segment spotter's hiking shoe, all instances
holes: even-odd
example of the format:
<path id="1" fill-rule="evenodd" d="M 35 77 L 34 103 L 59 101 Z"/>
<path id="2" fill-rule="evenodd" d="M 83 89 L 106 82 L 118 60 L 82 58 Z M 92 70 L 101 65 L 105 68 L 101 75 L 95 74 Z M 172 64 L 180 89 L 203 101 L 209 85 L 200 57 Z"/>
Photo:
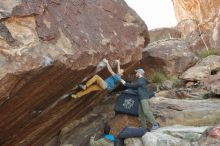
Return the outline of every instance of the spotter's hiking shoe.
<path id="1" fill-rule="evenodd" d="M 160 128 L 158 124 L 156 123 L 157 124 L 153 124 L 151 130 L 155 130 L 159 128 Z"/>

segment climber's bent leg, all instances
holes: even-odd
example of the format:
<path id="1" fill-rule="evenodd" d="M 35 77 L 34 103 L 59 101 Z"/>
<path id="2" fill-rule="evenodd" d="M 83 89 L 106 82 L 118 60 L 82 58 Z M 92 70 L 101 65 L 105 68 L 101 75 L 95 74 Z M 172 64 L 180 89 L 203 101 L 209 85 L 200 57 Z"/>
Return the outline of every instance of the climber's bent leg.
<path id="1" fill-rule="evenodd" d="M 88 88 L 93 84 L 95 83 L 103 89 L 106 89 L 107 87 L 106 83 L 100 76 L 97 75 L 93 76 L 88 82 L 87 80 L 86 87 Z"/>
<path id="2" fill-rule="evenodd" d="M 85 90 L 81 91 L 77 93 L 76 94 L 75 98 L 78 98 L 90 93 L 94 91 L 98 91 L 105 90 L 103 89 L 97 85 L 93 85 L 89 87 Z"/>

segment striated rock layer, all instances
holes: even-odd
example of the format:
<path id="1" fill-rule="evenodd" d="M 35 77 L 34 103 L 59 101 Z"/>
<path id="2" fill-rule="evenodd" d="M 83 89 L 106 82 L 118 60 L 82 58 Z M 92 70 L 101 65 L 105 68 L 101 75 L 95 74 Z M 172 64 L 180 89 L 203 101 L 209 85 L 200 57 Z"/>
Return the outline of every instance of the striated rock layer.
<path id="1" fill-rule="evenodd" d="M 156 117 L 157 121 L 159 122 L 162 127 L 177 124 L 192 126 L 202 126 L 213 125 L 219 123 L 220 121 L 219 116 L 220 118 L 220 107 L 219 105 L 220 101 L 217 99 L 198 100 L 188 99 L 181 100 L 179 99 L 170 99 L 162 97 L 155 97 L 150 100 L 152 110 L 153 112 Z"/>
<path id="2" fill-rule="evenodd" d="M 8 1 L 0 2 L 1 11 L 0 14 L 0 62 L 1 66 L 0 75 L 0 121 L 0 145 L 5 146 L 25 146 L 30 145 L 37 146 L 42 145 L 47 142 L 63 127 L 71 120 L 78 119 L 84 115 L 101 100 L 106 93 L 93 94 L 84 98 L 75 100 L 66 99 L 62 100 L 58 98 L 66 93 L 75 85 L 87 79 L 96 73 L 96 64 L 104 57 L 111 60 L 120 58 L 121 62 L 127 66 L 138 61 L 141 57 L 141 51 L 149 42 L 148 30 L 145 24 L 133 10 L 131 10 L 123 0 L 105 1 L 107 0 L 97 0 L 93 1 L 89 0 L 31 0 L 16 1 L 10 0 Z M 102 77 L 106 77 L 106 70 L 99 73 Z"/>

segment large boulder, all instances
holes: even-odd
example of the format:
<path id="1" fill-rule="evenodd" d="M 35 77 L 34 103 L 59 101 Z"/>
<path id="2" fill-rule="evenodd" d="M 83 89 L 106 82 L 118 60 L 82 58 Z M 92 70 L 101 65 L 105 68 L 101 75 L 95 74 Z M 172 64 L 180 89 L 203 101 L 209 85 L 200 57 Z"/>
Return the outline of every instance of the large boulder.
<path id="1" fill-rule="evenodd" d="M 173 126 L 161 128 L 155 131 L 151 132 L 145 134 L 142 138 L 144 145 L 145 146 L 196 146 L 197 143 L 198 145 L 198 142 L 202 134 L 207 128 L 207 126 L 201 127 L 185 126 L 179 125 L 175 125 Z"/>
<path id="2" fill-rule="evenodd" d="M 212 75 L 205 79 L 203 81 L 205 87 L 214 94 L 220 95 L 220 73 L 214 75 Z"/>
<path id="3" fill-rule="evenodd" d="M 172 125 L 177 124 L 192 126 L 197 126 L 212 125 L 220 122 L 220 100 L 216 99 L 199 100 L 187 99 L 172 99 L 161 97 L 155 97 L 150 100 L 152 110 L 157 120 L 160 124 L 162 126 L 168 126 Z"/>
<path id="4" fill-rule="evenodd" d="M 212 74 L 214 72 L 220 68 L 220 56 L 216 55 L 211 55 L 203 59 L 195 65 L 184 72 L 180 77 L 181 78 L 184 80 L 191 81 L 200 81 L 206 78 Z"/>
<path id="5" fill-rule="evenodd" d="M 216 125 L 218 126 L 211 127 L 206 129 L 202 134 L 198 142 L 198 146 L 219 146 L 220 144 L 220 125 Z"/>
<path id="6" fill-rule="evenodd" d="M 194 64 L 195 64 L 198 59 L 195 55 L 195 54 L 190 51 L 190 47 L 189 44 L 184 41 L 177 39 L 171 39 L 167 40 L 163 40 L 151 43 L 144 49 L 143 53 L 143 57 L 141 61 L 141 66 L 143 66 L 146 72 L 158 70 L 162 71 L 167 74 L 166 75 L 170 76 L 181 73 Z"/>
<path id="7" fill-rule="evenodd" d="M 98 73 L 103 77 L 107 76 L 106 71 L 97 72 L 96 65 L 101 59 L 105 57 L 111 60 L 120 59 L 123 64 L 129 65 L 136 62 L 141 58 L 142 50 L 149 42 L 148 30 L 145 24 L 135 12 L 122 0 L 113 1 L 99 0 L 94 1 L 88 0 L 71 1 L 67 0 L 37 0 L 27 1 L 29 0 L 17 1 L 12 5 L 13 0 L 1 2 L 6 9 L 7 8 L 8 16 L 2 16 L 0 30 L 5 31 L 0 36 L 0 62 L 1 66 L 0 75 L 0 120 L 2 121 L 0 125 L 0 145 L 9 146 L 15 145 L 22 146 L 32 145 L 37 146 L 42 145 L 47 142 L 66 124 L 71 120 L 79 119 L 100 102 L 106 93 L 90 94 L 88 99 L 87 97 L 75 100 L 61 100 L 59 97 L 70 91 L 72 87 Z"/>
<path id="8" fill-rule="evenodd" d="M 177 38 L 181 38 L 181 32 L 174 28 L 158 28 L 156 29 L 150 30 L 149 32 L 150 38 L 150 42 L 152 42 L 165 39 Z"/>

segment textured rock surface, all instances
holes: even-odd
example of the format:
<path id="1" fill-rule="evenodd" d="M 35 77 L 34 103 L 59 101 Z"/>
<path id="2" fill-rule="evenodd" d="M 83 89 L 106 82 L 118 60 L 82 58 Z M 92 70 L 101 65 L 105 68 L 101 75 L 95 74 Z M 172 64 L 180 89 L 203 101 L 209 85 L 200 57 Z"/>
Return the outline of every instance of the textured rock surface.
<path id="1" fill-rule="evenodd" d="M 192 32 L 198 28 L 198 26 L 196 22 L 194 20 L 190 19 L 185 19 L 187 20 L 183 20 L 177 24 L 175 28 L 179 31 L 181 32 L 183 38 L 187 38 L 186 36 L 190 34 Z"/>
<path id="2" fill-rule="evenodd" d="M 123 114 L 116 114 L 116 115 L 111 123 L 112 128 L 111 129 L 111 134 L 115 135 L 116 136 L 126 127 L 138 127 L 140 126 L 139 123 L 138 117 L 134 116 L 127 115 Z"/>
<path id="3" fill-rule="evenodd" d="M 194 83 L 191 85 L 191 88 L 178 88 L 170 90 L 163 90 L 157 93 L 156 94 L 157 97 L 162 97 L 174 99 L 189 99 L 187 98 L 196 99 L 203 99 L 203 96 L 208 93 L 210 93 L 205 89 L 201 89 L 205 87 L 202 86 L 202 88 L 196 88 L 192 87 L 195 86 Z"/>
<path id="4" fill-rule="evenodd" d="M 191 50 L 193 52 L 197 54 L 201 53 L 202 51 L 206 51 L 208 47 L 208 49 L 211 49 L 212 48 L 211 41 L 211 33 L 207 32 L 202 32 L 202 35 L 198 29 L 195 29 L 195 30 L 191 32 L 191 33 L 187 35 L 185 40 L 190 44 Z"/>
<path id="5" fill-rule="evenodd" d="M 126 126 L 139 127 L 139 124 L 138 117 L 131 116 L 127 115 L 117 114 L 115 116 L 114 107 L 116 101 L 116 97 L 117 96 L 114 95 L 106 97 L 104 101 L 99 103 L 93 110 L 89 112 L 83 117 L 77 120 L 73 120 L 66 126 L 60 131 L 57 134 L 53 139 L 48 142 L 45 146 L 63 145 L 82 146 L 90 146 L 89 141 L 90 137 L 96 135 L 96 139 L 97 139 L 102 136 L 105 123 L 109 124 L 111 128 L 111 134 L 117 136 L 119 132 L 121 132 Z M 134 146 L 133 143 L 137 146 L 142 143 L 141 139 L 129 139 L 124 142 L 129 146 Z"/>
<path id="6" fill-rule="evenodd" d="M 164 90 L 168 90 L 172 89 L 173 85 L 173 82 L 170 80 L 166 80 L 162 83 L 161 88 Z"/>
<path id="7" fill-rule="evenodd" d="M 154 29 L 149 31 L 150 38 L 150 42 L 152 42 L 164 39 L 180 38 L 181 38 L 181 32 L 176 29 L 172 28 L 157 28 L 159 29 Z"/>
<path id="8" fill-rule="evenodd" d="M 200 23 L 202 23 L 209 20 L 209 19 L 214 17 L 220 6 L 220 1 L 218 0 L 186 0 L 188 1 L 182 0 L 173 0 L 173 3 L 175 11 L 176 17 L 178 21 L 179 22 L 185 19 L 192 19 L 196 20 Z"/>
<path id="9" fill-rule="evenodd" d="M 200 81 L 206 78 L 211 75 L 211 73 L 219 69 L 220 67 L 220 56 L 215 55 L 211 55 L 203 59 L 194 66 L 185 71 L 180 77 L 181 78 L 185 80 L 192 81 Z"/>
<path id="10" fill-rule="evenodd" d="M 215 75 L 212 75 L 207 78 L 203 81 L 206 88 L 211 91 L 211 92 L 215 94 L 220 95 L 220 73 L 219 73 Z"/>
<path id="11" fill-rule="evenodd" d="M 125 139 L 124 142 L 125 146 L 144 146 L 141 138 L 128 138 L 130 139 Z"/>
<path id="12" fill-rule="evenodd" d="M 84 146 L 89 145 L 89 140 L 91 136 L 96 135 L 96 138 L 100 138 L 103 133 L 103 131 L 105 123 L 109 123 L 110 125 L 110 122 L 115 115 L 114 110 L 113 111 L 115 100 L 115 96 L 111 96 L 107 98 L 105 98 L 105 101 L 99 103 L 99 105 L 94 108 L 83 117 L 77 120 L 73 120 L 59 132 L 55 138 L 49 142 L 44 146 L 64 145 L 70 144 L 73 146 L 78 146 L 82 145 Z"/>
<path id="13" fill-rule="evenodd" d="M 123 0 L 113 1 L 99 0 L 95 1 L 85 0 L 65 0 L 61 1 L 57 0 L 48 0 L 18 1 L 11 6 L 12 0 L 1 2 L 2 6 L 7 13 L 7 16 L 1 13 L 1 18 L 11 16 L 9 19 L 1 19 L 2 23 L 0 29 L 5 32 L 0 34 L 0 61 L 1 65 L 0 76 L 0 112 L 0 120 L 5 122 L 0 123 L 0 145 L 7 146 L 23 146 L 30 145 L 37 146 L 42 145 L 47 142 L 66 124 L 73 120 L 79 119 L 98 103 L 106 93 L 91 94 L 90 98 L 84 98 L 77 100 L 62 100 L 58 98 L 70 90 L 73 86 L 95 74 L 95 65 L 104 57 L 112 60 L 120 57 L 122 64 L 134 63 L 141 58 L 141 49 L 146 46 L 149 41 L 147 28 L 143 21 L 129 8 Z M 100 73 L 101 77 L 106 77 L 105 71 Z"/>
<path id="14" fill-rule="evenodd" d="M 21 4 L 22 0 L 8 0 L 6 1 L 0 1 L 0 19 L 10 17 L 12 13 L 14 7 L 20 4 Z"/>
<path id="15" fill-rule="evenodd" d="M 192 126 L 199 126 L 212 125 L 220 122 L 220 102 L 218 99 L 198 100 L 194 100 L 186 99 L 182 100 L 178 99 L 170 99 L 162 97 L 156 97 L 151 99 L 151 104 L 152 110 L 157 119 L 161 126 L 169 126 L 175 124 L 187 125 Z"/>
<path id="16" fill-rule="evenodd" d="M 218 0 L 186 0 L 188 1 L 182 0 L 173 0 L 173 3 L 178 24 L 175 28 L 181 32 L 183 37 L 186 38 L 190 39 L 190 43 L 192 43 L 193 50 L 200 50 L 204 49 L 204 45 L 201 39 L 202 36 L 204 40 L 209 48 L 215 49 L 218 52 L 220 52 L 219 44 L 219 40 L 220 18 L 219 20 L 220 14 L 220 1 Z"/>
<path id="17" fill-rule="evenodd" d="M 52 2 L 46 2 L 38 1 L 29 3 L 27 2 L 16 7 L 13 14 L 21 16 L 35 13 L 40 15 L 19 18 L 15 17 L 10 18 L 3 22 L 10 32 L 13 38 L 17 40 L 19 45 L 12 47 L 10 45 L 1 49 L 2 55 L 1 60 L 6 60 L 10 57 L 17 58 L 10 61 L 5 61 L 0 76 L 1 78 L 7 73 L 19 71 L 24 71 L 39 67 L 41 66 L 57 60 L 68 65 L 68 67 L 79 70 L 91 65 L 97 64 L 103 56 L 110 58 L 108 59 L 119 58 L 124 58 L 123 62 L 127 63 L 131 60 L 140 59 L 140 48 L 148 43 L 146 26 L 134 12 L 128 9 L 126 5 L 123 1 L 113 2 L 108 2 L 99 0 L 101 1 L 92 2 L 80 1 L 63 1 L 58 3 Z M 80 62 L 76 63 L 78 58 L 87 58 Z M 70 7 L 65 10 L 66 6 L 72 6 Z M 36 8 L 41 8 L 44 10 L 39 10 Z M 117 15 L 119 10 L 121 15 Z M 129 51 L 129 56 L 126 55 Z M 126 54 L 124 50 L 128 51 Z M 40 11 L 46 11 L 43 13 Z M 134 35 L 130 35 L 131 32 Z"/>
<path id="18" fill-rule="evenodd" d="M 213 44 L 212 47 L 219 52 L 220 52 L 220 9 L 217 17 L 214 22 L 214 27 L 212 35 Z"/>
<path id="19" fill-rule="evenodd" d="M 147 72 L 154 70 L 160 70 L 164 72 L 169 76 L 170 76 L 181 73 L 194 64 L 195 64 L 198 58 L 193 54 L 195 53 L 190 52 L 190 48 L 189 44 L 184 41 L 177 39 L 172 39 L 168 40 L 163 40 L 156 42 L 151 43 L 145 48 L 143 53 L 143 57 L 141 61 L 141 64 Z"/>
<path id="20" fill-rule="evenodd" d="M 199 139 L 202 134 L 207 128 L 208 127 L 197 127 L 187 126 L 175 125 L 173 126 L 161 128 L 155 131 L 151 132 L 145 134 L 142 138 L 144 145 L 145 146 L 191 146 L 196 145 Z"/>
<path id="21" fill-rule="evenodd" d="M 198 146 L 202 145 L 200 146 L 219 146 L 220 144 L 220 137 L 216 132 L 216 137 L 214 137 L 210 136 L 210 132 L 212 132 L 213 128 L 217 127 L 215 126 L 210 128 L 209 128 L 205 130 L 202 134 L 202 135 L 199 140 L 198 145 Z"/>
<path id="22" fill-rule="evenodd" d="M 154 113 L 158 121 L 162 127 L 165 126 L 171 126 L 171 128 L 165 127 L 160 129 L 166 129 L 164 134 L 166 135 L 165 138 L 169 135 L 168 141 L 174 141 L 179 143 L 184 139 L 188 139 L 187 143 L 190 141 L 199 139 L 199 137 L 204 130 L 198 132 L 199 128 L 179 126 L 173 127 L 172 125 L 177 124 L 192 125 L 196 126 L 201 125 L 212 125 L 219 122 L 219 113 L 220 115 L 219 106 L 219 100 L 187 100 L 169 99 L 157 97 L 151 99 L 151 106 Z M 117 115 L 114 117 L 113 107 L 115 100 L 114 98 L 111 98 L 102 103 L 90 112 L 84 117 L 79 120 L 74 121 L 63 129 L 57 137 L 54 143 L 50 142 L 47 146 L 53 146 L 56 144 L 70 144 L 74 146 L 84 145 L 88 145 L 88 140 L 91 135 L 96 134 L 97 139 L 102 132 L 103 128 L 103 123 L 108 121 L 111 125 L 112 129 L 112 134 L 116 135 L 126 126 L 132 126 L 137 127 L 139 122 L 137 117 L 130 116 L 124 115 Z M 133 138 L 131 139 L 126 139 L 125 143 L 130 146 L 138 145 L 136 146 L 142 146 L 140 139 Z M 160 139 L 160 136 L 157 135 L 152 138 Z M 153 142 L 148 144 L 154 144 L 154 140 Z M 112 116 L 115 119 L 111 120 Z M 170 130 L 172 132 L 166 132 Z M 159 144 L 155 146 L 160 146 Z"/>
<path id="23" fill-rule="evenodd" d="M 160 91 L 154 95 L 157 97 L 161 97 L 170 98 L 174 98 L 172 99 L 176 98 L 176 95 L 174 91 L 172 90 L 163 90 L 165 91 Z"/>

